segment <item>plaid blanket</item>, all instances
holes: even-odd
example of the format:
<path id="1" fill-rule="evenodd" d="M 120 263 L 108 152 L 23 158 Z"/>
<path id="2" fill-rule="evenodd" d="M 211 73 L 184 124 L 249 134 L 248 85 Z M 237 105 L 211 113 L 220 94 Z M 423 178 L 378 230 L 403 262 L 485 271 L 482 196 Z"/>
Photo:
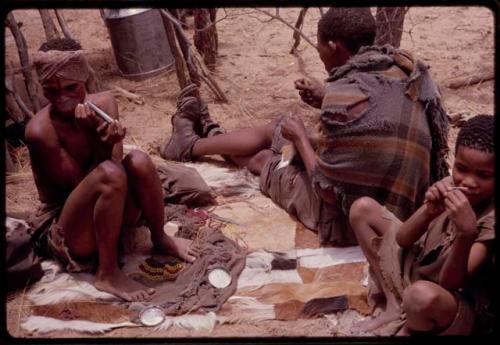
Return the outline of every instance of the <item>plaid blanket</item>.
<path id="1" fill-rule="evenodd" d="M 448 174 L 445 158 L 447 127 L 446 115 L 439 104 L 439 93 L 428 73 L 427 68 L 408 53 L 388 46 L 380 47 L 365 47 L 344 65 L 332 71 L 323 102 L 318 135 L 318 164 L 313 178 L 322 188 L 333 189 L 341 207 L 347 215 L 352 203 L 359 197 L 370 196 L 389 208 L 400 220 L 409 217 L 423 200 L 424 194 L 431 182 Z M 338 115 L 347 115 L 349 111 L 363 101 L 369 105 L 353 120 L 342 122 L 338 121 Z"/>

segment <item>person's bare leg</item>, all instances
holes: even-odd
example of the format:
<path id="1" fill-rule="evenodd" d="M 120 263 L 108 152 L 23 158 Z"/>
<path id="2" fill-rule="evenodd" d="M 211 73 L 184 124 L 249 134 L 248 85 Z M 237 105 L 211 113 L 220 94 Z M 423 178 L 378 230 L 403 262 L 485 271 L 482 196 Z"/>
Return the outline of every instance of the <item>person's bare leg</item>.
<path id="1" fill-rule="evenodd" d="M 401 307 L 394 294 L 391 292 L 383 278 L 377 257 L 377 254 L 371 244 L 372 239 L 377 236 L 382 236 L 387 228 L 391 225 L 391 221 L 382 217 L 382 206 L 372 199 L 367 197 L 363 197 L 355 201 L 351 207 L 349 216 L 351 225 L 360 246 L 363 251 L 386 298 L 386 309 L 379 315 L 375 318 L 362 321 L 355 325 L 353 331 L 356 332 L 369 332 L 389 322 L 399 319 L 401 311 Z"/>
<path id="2" fill-rule="evenodd" d="M 437 284 L 429 281 L 420 280 L 415 282 L 405 289 L 403 296 L 403 309 L 406 313 L 407 320 L 404 329 L 397 335 L 403 335 L 416 332 L 429 332 L 443 330 L 447 328 L 453 321 L 458 311 L 458 305 L 454 295 Z"/>
<path id="3" fill-rule="evenodd" d="M 175 256 L 190 262 L 194 261 L 198 255 L 198 249 L 192 246 L 192 240 L 168 236 L 163 230 L 164 220 L 163 195 L 161 183 L 154 164 L 148 155 L 140 151 L 134 150 L 127 155 L 123 160 L 123 165 L 127 173 L 129 190 L 136 206 L 142 211 L 142 214 L 151 232 L 151 238 L 154 245 L 157 250 L 163 253 Z"/>
<path id="4" fill-rule="evenodd" d="M 252 173 L 256 175 L 260 175 L 263 168 L 269 159 L 276 155 L 272 150 L 265 149 L 253 155 L 244 157 L 240 156 L 232 156 L 232 160 L 237 166 L 241 167 L 245 167 Z"/>
<path id="5" fill-rule="evenodd" d="M 122 166 L 111 161 L 105 161 L 95 168 L 91 173 L 87 175 L 68 197 L 57 224 L 65 230 L 65 242 L 71 254 L 76 260 L 92 258 L 97 253 L 99 261 L 96 274 L 96 279 L 94 284 L 97 289 L 111 293 L 128 301 L 134 301 L 147 299 L 149 294 L 154 293 L 154 289 L 148 289 L 125 275 L 118 267 L 118 241 L 121 230 L 123 211 L 127 189 L 127 181 L 125 172 Z"/>
<path id="6" fill-rule="evenodd" d="M 238 158 L 252 156 L 265 149 L 269 149 L 271 145 L 274 132 L 278 120 L 274 120 L 266 125 L 243 129 L 206 138 L 201 138 L 196 141 L 192 149 L 191 153 L 193 157 L 198 157 L 216 154 Z"/>

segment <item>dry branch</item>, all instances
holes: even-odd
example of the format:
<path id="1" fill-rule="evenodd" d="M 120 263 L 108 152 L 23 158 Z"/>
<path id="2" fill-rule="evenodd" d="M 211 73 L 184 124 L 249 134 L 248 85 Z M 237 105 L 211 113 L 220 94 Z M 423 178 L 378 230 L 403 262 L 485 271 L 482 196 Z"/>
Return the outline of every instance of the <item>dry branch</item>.
<path id="1" fill-rule="evenodd" d="M 14 37 L 18 50 L 19 57 L 22 68 L 23 76 L 26 84 L 26 88 L 35 113 L 40 109 L 40 103 L 36 91 L 36 85 L 32 75 L 30 66 L 29 61 L 27 44 L 25 39 L 22 33 L 19 28 L 17 23 L 12 13 L 9 13 L 6 18 L 6 23 Z"/>
<path id="2" fill-rule="evenodd" d="M 295 54 L 297 48 L 300 43 L 300 36 L 299 32 L 302 32 L 302 29 L 305 15 L 307 11 L 307 8 L 302 8 L 298 16 L 297 20 L 295 24 L 296 31 L 294 31 L 293 37 L 295 41 L 294 40 L 294 44 L 291 49 L 290 54 Z"/>
<path id="3" fill-rule="evenodd" d="M 40 9 L 39 11 L 41 18 L 47 41 L 53 39 L 60 38 L 60 35 L 50 15 L 50 14 L 49 10 L 45 9 Z"/>
<path id="4" fill-rule="evenodd" d="M 55 9 L 55 13 L 60 26 L 63 33 L 66 38 L 74 39 L 70 31 L 66 21 L 63 15 L 62 11 Z"/>
<path id="5" fill-rule="evenodd" d="M 317 46 L 304 34 L 299 30 L 285 20 L 278 14 L 279 15 L 274 15 L 264 10 L 256 8 L 255 10 L 266 15 L 271 17 L 271 20 L 275 19 L 283 23 L 296 32 L 307 42 L 317 50 Z"/>
<path id="6" fill-rule="evenodd" d="M 489 71 L 487 72 L 483 72 L 475 75 L 465 76 L 467 77 L 458 78 L 447 83 L 446 87 L 453 89 L 457 89 L 462 87 L 466 87 L 472 85 L 486 81 L 494 79 L 494 73 L 493 71 Z"/>

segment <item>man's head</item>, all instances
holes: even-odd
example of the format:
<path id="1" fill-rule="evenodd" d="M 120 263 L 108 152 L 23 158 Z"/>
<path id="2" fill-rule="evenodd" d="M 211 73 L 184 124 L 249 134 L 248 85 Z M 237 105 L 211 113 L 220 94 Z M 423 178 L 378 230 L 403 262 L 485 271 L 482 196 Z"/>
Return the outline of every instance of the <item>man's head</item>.
<path id="1" fill-rule="evenodd" d="M 452 174 L 455 185 L 467 188 L 466 195 L 473 206 L 492 197 L 494 193 L 494 123 L 493 116 L 487 115 L 477 115 L 465 123 L 459 132 L 456 143 L 455 156 L 455 160 Z"/>
<path id="2" fill-rule="evenodd" d="M 319 21 L 317 35 L 319 55 L 324 64 L 327 71 L 344 64 L 350 56 L 355 55 L 361 46 L 369 46 L 373 44 L 375 38 L 376 28 L 375 20 L 371 13 L 369 8 L 342 8 L 330 8 L 322 17 Z"/>
<path id="3" fill-rule="evenodd" d="M 63 38 L 65 39 L 54 39 L 43 43 L 36 55 L 34 61 L 35 66 L 46 97 L 58 113 L 67 116 L 73 116 L 76 106 L 84 101 L 86 95 L 85 84 L 89 74 L 89 68 L 86 60 L 81 50 L 81 45 L 77 42 L 71 39 Z"/>

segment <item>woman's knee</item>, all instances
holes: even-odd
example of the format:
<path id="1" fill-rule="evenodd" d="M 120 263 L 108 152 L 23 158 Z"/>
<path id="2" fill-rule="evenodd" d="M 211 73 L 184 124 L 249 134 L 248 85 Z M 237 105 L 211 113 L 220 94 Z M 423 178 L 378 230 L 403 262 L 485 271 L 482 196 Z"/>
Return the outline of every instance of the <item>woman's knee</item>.
<path id="1" fill-rule="evenodd" d="M 125 171 L 122 165 L 111 160 L 107 160 L 98 165 L 97 170 L 97 176 L 98 180 L 101 185 L 106 187 L 106 190 L 121 191 L 126 192 L 127 188 L 127 176 Z"/>
<path id="2" fill-rule="evenodd" d="M 368 219 L 369 215 L 373 214 L 373 212 L 380 209 L 380 204 L 375 200 L 369 197 L 361 197 L 354 202 L 351 206 L 349 213 L 349 218 L 351 223 L 359 221 Z"/>
<path id="3" fill-rule="evenodd" d="M 145 153 L 141 151 L 137 150 L 133 150 L 128 154 L 127 154 L 123 160 L 123 165 L 127 172 L 131 172 L 135 175 L 145 176 L 155 169 L 154 164 L 149 156 Z"/>

